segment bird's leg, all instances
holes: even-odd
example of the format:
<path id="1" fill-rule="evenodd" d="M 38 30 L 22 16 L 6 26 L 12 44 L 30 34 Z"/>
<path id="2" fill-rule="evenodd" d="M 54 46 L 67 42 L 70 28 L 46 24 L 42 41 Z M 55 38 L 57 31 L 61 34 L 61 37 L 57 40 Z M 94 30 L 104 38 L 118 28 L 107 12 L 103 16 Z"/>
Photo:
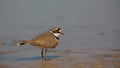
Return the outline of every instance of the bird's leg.
<path id="1" fill-rule="evenodd" d="M 45 60 L 48 60 L 47 55 L 47 47 L 45 50 Z"/>
<path id="2" fill-rule="evenodd" d="M 44 48 L 42 48 L 41 52 L 42 60 L 44 57 Z"/>

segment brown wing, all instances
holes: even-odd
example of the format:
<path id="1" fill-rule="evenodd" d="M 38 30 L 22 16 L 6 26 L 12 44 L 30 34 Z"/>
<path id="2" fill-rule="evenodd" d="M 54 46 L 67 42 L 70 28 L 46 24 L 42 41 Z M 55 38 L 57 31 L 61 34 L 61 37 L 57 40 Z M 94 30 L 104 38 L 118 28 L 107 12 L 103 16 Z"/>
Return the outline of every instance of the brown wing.
<path id="1" fill-rule="evenodd" d="M 36 47 L 47 48 L 52 48 L 56 47 L 57 43 L 58 45 L 58 40 L 54 37 L 52 33 L 48 32 L 45 32 L 41 34 L 32 39 L 32 40 L 34 43 L 34 45 L 38 46 Z"/>

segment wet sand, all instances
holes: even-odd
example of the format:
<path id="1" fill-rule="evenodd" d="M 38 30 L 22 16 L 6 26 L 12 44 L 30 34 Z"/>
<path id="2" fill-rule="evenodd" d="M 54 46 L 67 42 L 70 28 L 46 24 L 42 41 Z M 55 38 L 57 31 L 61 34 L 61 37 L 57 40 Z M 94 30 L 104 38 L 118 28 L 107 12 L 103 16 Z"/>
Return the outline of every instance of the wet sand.
<path id="1" fill-rule="evenodd" d="M 30 52 L 34 50 L 30 49 L 24 49 L 24 51 L 18 52 L 5 52 L 1 51 L 0 56 L 3 56 L 0 62 L 0 68 L 120 68 L 120 49 L 97 49 L 87 48 L 85 49 L 79 49 L 73 50 L 69 49 L 65 50 L 49 50 L 49 53 L 48 58 L 51 60 L 44 61 L 46 60 L 42 60 L 39 54 L 41 53 L 37 52 L 35 51 L 38 51 L 39 50 L 34 51 L 35 52 L 37 53 L 33 56 L 28 54 L 28 52 Z M 15 56 L 19 54 L 19 57 L 15 57 Z M 29 55 L 24 55 L 27 54 Z M 33 54 L 32 52 L 31 54 Z"/>

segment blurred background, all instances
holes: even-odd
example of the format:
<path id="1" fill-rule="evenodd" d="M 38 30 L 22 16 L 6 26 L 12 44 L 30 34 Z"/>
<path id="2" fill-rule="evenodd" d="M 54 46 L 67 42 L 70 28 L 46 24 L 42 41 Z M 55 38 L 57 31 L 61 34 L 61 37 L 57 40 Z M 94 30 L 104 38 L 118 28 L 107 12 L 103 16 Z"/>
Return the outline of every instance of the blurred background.
<path id="1" fill-rule="evenodd" d="M 53 68 L 103 68 L 120 68 L 120 0 L 0 0 L 0 68 Z M 32 46 L 23 46 L 19 47 L 15 46 L 18 40 L 26 40 L 30 39 L 43 32 L 48 30 L 55 26 L 60 27 L 63 31 L 65 35 L 61 37 L 60 38 L 60 42 L 58 46 L 54 49 L 49 49 L 48 58 L 53 59 L 53 60 L 46 62 L 42 62 L 41 59 L 40 49 Z"/>
<path id="2" fill-rule="evenodd" d="M 58 47 L 57 45 L 57 49 L 71 49 L 90 48 L 118 48 L 120 43 L 120 1 L 118 0 L 0 0 L 0 40 L 1 42 L 5 42 L 7 46 L 1 46 L 0 50 L 1 49 L 13 47 L 11 43 L 14 40 L 26 39 L 30 39 L 39 34 L 55 26 L 61 27 L 61 28 L 65 34 L 64 36 L 60 38 L 60 43 Z"/>

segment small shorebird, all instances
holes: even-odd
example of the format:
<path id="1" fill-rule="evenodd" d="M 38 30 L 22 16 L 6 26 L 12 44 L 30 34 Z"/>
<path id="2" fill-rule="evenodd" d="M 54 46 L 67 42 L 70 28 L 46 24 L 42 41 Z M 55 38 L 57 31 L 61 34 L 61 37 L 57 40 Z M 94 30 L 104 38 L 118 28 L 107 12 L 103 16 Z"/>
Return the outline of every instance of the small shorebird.
<path id="1" fill-rule="evenodd" d="M 44 57 L 46 61 L 47 57 L 47 49 L 50 48 L 55 48 L 59 42 L 59 38 L 62 34 L 63 36 L 62 30 L 60 28 L 56 27 L 52 28 L 49 30 L 45 32 L 44 32 L 37 36 L 32 39 L 28 40 L 20 40 L 17 45 L 19 46 L 20 45 L 26 45 L 24 44 L 33 45 L 34 46 L 42 49 L 41 52 L 42 60 Z"/>

